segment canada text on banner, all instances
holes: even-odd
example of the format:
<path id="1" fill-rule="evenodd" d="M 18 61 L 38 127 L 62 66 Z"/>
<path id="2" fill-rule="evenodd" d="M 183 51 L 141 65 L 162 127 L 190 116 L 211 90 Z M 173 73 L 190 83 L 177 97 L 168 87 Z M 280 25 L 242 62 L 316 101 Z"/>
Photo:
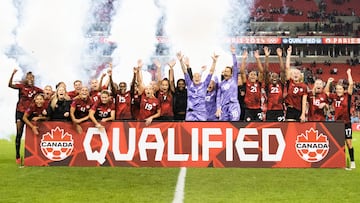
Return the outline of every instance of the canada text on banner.
<path id="1" fill-rule="evenodd" d="M 344 137 L 344 124 L 336 122 L 329 123 L 323 122 L 307 122 L 303 123 L 295 122 L 209 122 L 154 122 L 149 126 L 145 126 L 145 122 L 114 122 L 102 123 L 106 128 L 102 130 L 94 127 L 91 121 L 81 124 L 83 131 L 80 135 L 71 123 L 65 122 L 38 122 L 39 135 L 34 135 L 30 128 L 26 127 L 25 154 L 25 166 L 117 166 L 140 167 L 272 167 L 288 168 L 290 167 L 303 168 L 311 167 L 316 168 L 345 168 Z"/>

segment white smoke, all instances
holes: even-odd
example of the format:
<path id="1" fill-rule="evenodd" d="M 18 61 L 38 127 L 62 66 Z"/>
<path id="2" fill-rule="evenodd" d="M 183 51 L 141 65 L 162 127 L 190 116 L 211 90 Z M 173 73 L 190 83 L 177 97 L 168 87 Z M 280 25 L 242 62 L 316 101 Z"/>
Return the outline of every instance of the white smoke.
<path id="1" fill-rule="evenodd" d="M 1 125 L 0 130 L 0 139 L 10 139 L 10 135 L 15 133 L 15 107 L 17 100 L 17 93 L 11 89 L 7 87 L 9 78 L 13 70 L 17 65 L 15 61 L 5 56 L 5 48 L 9 46 L 14 43 L 14 38 L 12 32 L 15 26 L 17 25 L 16 10 L 13 6 L 12 0 L 2 0 L 0 3 L 0 21 L 1 19 L 0 28 L 0 64 L 2 75 L 1 73 L 0 85 L 1 89 L 0 94 L 0 111 L 4 115 L 0 117 L 0 121 Z M 18 77 L 13 80 L 19 80 L 20 78 Z"/>
<path id="2" fill-rule="evenodd" d="M 166 22 L 165 29 L 172 46 L 172 55 L 175 55 L 176 52 L 180 51 L 190 59 L 190 65 L 194 72 L 199 72 L 201 66 L 206 65 L 209 69 L 212 61 L 211 56 L 215 53 L 220 55 L 219 62 L 217 68 L 217 73 L 223 69 L 221 61 L 225 60 L 228 64 L 228 47 L 223 47 L 224 41 L 227 35 L 224 23 L 224 18 L 229 8 L 227 2 L 228 1 L 215 1 L 199 0 L 195 1 L 189 0 L 174 0 L 172 1 L 162 1 L 166 10 Z M 176 71 L 180 70 L 178 67 Z"/>
<path id="3" fill-rule="evenodd" d="M 63 0 L 28 0 L 24 1 L 8 0 L 0 0 L 0 32 L 1 36 L 0 43 L 0 65 L 2 69 L 1 80 L 1 87 L 0 111 L 4 114 L 1 118 L 0 138 L 9 138 L 11 134 L 15 134 L 15 109 L 18 91 L 7 87 L 7 83 L 14 68 L 20 69 L 15 76 L 14 80 L 19 81 L 27 71 L 32 71 L 36 76 L 35 80 L 35 85 L 43 88 L 47 83 L 53 86 L 60 81 L 65 81 L 68 85 L 69 89 L 72 89 L 72 82 L 76 79 L 87 79 L 82 70 L 81 64 L 84 41 L 84 35 L 83 30 L 84 20 L 87 13 L 90 0 L 83 1 Z"/>
<path id="4" fill-rule="evenodd" d="M 137 64 L 137 59 L 143 59 L 145 66 L 142 68 L 146 69 L 146 64 L 151 64 L 150 57 L 154 54 L 156 41 L 155 32 L 156 34 L 156 25 L 160 16 L 159 11 L 154 2 L 150 0 L 146 1 L 140 0 L 122 0 L 112 23 L 112 28 L 110 40 L 116 42 L 118 47 L 117 48 L 112 55 L 113 59 L 113 68 L 114 79 L 117 83 L 124 80 L 129 85 L 133 75 L 133 69 Z M 144 81 L 145 85 L 150 82 L 150 75 L 143 71 Z"/>
<path id="5" fill-rule="evenodd" d="M 18 29 L 16 39 L 20 47 L 28 54 L 27 56 L 35 59 L 36 63 L 31 68 L 36 75 L 40 75 L 41 82 L 40 85 L 42 87 L 47 84 L 54 86 L 58 81 L 63 81 L 68 85 L 68 89 L 72 89 L 72 82 L 77 79 L 88 79 L 81 75 L 81 68 L 82 52 L 84 48 L 84 40 L 83 25 L 87 13 L 88 1 L 59 0 L 55 1 L 40 0 L 28 1 L 23 10 L 23 21 Z"/>

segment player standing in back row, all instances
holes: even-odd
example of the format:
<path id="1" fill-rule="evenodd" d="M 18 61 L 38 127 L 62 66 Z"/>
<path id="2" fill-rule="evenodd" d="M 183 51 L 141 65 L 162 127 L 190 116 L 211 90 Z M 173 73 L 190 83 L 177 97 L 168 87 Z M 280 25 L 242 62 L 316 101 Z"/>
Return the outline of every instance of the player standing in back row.
<path id="1" fill-rule="evenodd" d="M 307 97 L 307 88 L 306 84 L 302 80 L 302 76 L 300 70 L 296 69 L 290 69 L 290 62 L 292 50 L 292 46 L 289 46 L 287 51 L 286 62 L 286 94 L 285 99 L 286 111 L 286 115 L 285 117 L 286 121 L 298 121 L 305 122 L 305 117 Z"/>
<path id="2" fill-rule="evenodd" d="M 345 124 L 345 139 L 348 150 L 348 151 L 350 158 L 350 168 L 354 169 L 356 166 L 355 167 L 354 154 L 354 149 L 352 145 L 352 127 L 350 118 L 351 98 L 353 91 L 353 80 L 351 74 L 351 69 L 347 69 L 348 82 L 348 86 L 346 91 L 344 82 L 336 84 L 335 93 L 330 93 L 330 85 L 334 80 L 333 78 L 329 78 L 327 84 L 325 88 L 325 92 L 329 97 L 329 98 L 333 100 L 333 103 L 335 111 L 335 121 L 343 121 Z"/>
<path id="3" fill-rule="evenodd" d="M 240 107 L 238 99 L 238 65 L 236 55 L 236 50 L 233 44 L 230 48 L 231 50 L 233 61 L 233 67 L 225 67 L 223 74 L 224 79 L 219 83 L 216 101 L 217 103 L 217 107 L 216 116 L 222 121 L 238 121 L 240 118 Z"/>

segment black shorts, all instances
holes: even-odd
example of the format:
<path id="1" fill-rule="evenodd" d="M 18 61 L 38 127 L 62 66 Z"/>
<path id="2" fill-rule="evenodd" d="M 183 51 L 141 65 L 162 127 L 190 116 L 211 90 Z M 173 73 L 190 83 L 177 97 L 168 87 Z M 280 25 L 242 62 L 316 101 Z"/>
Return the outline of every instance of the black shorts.
<path id="1" fill-rule="evenodd" d="M 253 121 L 262 121 L 262 110 L 260 109 L 245 109 L 244 121 L 248 122 Z"/>
<path id="2" fill-rule="evenodd" d="M 352 139 L 352 124 L 350 123 L 345 123 L 345 139 Z"/>
<path id="3" fill-rule="evenodd" d="M 268 110 L 266 113 L 266 121 L 285 121 L 284 111 L 282 110 Z"/>
<path id="4" fill-rule="evenodd" d="M 174 120 L 180 120 L 184 121 L 186 116 L 186 114 L 174 114 Z"/>
<path id="5" fill-rule="evenodd" d="M 174 119 L 174 117 L 172 116 L 161 116 L 153 120 L 169 121 L 175 120 Z"/>
<path id="6" fill-rule="evenodd" d="M 292 119 L 298 121 L 300 121 L 301 111 L 298 110 L 292 107 L 287 107 L 286 115 L 285 117 L 286 121 L 288 119 Z"/>
<path id="7" fill-rule="evenodd" d="M 16 122 L 20 121 L 24 122 L 23 121 L 24 112 L 16 111 L 16 116 L 15 114 L 16 118 Z"/>

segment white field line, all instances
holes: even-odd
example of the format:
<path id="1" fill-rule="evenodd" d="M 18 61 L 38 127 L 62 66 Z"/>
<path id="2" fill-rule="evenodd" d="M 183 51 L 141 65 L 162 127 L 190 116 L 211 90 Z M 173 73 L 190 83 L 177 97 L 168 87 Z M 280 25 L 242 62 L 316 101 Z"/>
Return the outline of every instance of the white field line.
<path id="1" fill-rule="evenodd" d="M 185 182 L 186 176 L 186 167 L 181 167 L 180 170 L 176 186 L 175 191 L 174 198 L 172 202 L 175 203 L 183 203 L 184 197 Z"/>

